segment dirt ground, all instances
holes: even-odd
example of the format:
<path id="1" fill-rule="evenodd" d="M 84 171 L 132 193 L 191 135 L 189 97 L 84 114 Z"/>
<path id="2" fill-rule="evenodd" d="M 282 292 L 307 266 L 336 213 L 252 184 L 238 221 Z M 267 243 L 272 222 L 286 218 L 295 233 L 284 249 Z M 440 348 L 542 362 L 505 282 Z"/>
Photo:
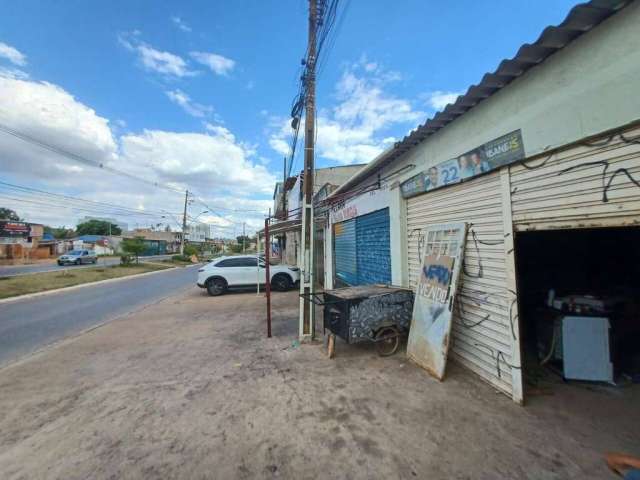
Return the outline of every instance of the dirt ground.
<path id="1" fill-rule="evenodd" d="M 524 409 L 459 367 L 452 365 L 445 381 L 441 384 L 407 361 L 403 353 L 380 359 L 370 346 L 347 346 L 338 342 L 336 359 L 326 360 L 321 343 L 297 346 L 297 292 L 274 295 L 274 338 L 266 339 L 263 297 L 250 292 L 211 299 L 195 288 L 185 294 L 171 298 L 62 343 L 0 370 L 0 477 L 4 479 L 232 479 L 236 478 L 445 479 L 529 479 L 614 478 L 603 465 L 602 452 L 612 450 L 640 454 L 640 395 L 637 388 L 623 390 L 557 385 L 552 396 L 534 397 Z"/>

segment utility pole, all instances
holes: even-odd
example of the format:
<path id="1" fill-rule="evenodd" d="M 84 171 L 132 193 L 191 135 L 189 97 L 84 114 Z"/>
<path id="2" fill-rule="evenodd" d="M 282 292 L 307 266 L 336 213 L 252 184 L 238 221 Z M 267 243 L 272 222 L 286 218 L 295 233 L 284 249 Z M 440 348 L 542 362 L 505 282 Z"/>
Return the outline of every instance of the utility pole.
<path id="1" fill-rule="evenodd" d="M 246 243 L 245 226 L 245 222 L 243 222 L 243 241 L 242 250 L 243 254 L 245 253 Z"/>
<path id="2" fill-rule="evenodd" d="M 185 240 L 187 227 L 187 213 L 188 197 L 189 193 L 186 189 L 185 196 L 184 211 L 183 215 L 182 232 L 182 236 L 180 250 L 180 255 L 184 255 Z"/>
<path id="3" fill-rule="evenodd" d="M 314 176 L 315 109 L 316 35 L 318 24 L 317 0 L 309 0 L 308 51 L 304 80 L 305 86 L 305 139 L 304 162 L 304 191 L 302 215 L 303 266 L 300 284 L 300 310 L 299 333 L 300 340 L 312 340 L 314 333 L 314 309 L 311 299 L 314 289 L 314 254 L 313 250 L 314 238 L 313 194 Z"/>

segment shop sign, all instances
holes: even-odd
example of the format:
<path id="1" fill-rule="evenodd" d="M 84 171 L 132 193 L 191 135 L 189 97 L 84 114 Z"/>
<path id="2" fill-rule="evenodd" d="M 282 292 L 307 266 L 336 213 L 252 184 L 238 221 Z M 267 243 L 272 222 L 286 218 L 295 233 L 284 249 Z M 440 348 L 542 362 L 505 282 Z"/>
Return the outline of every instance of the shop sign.
<path id="1" fill-rule="evenodd" d="M 0 221 L 0 237 L 28 237 L 30 233 L 30 228 L 29 224 L 24 222 L 6 221 Z"/>
<path id="2" fill-rule="evenodd" d="M 516 130 L 463 154 L 456 158 L 445 161 L 431 167 L 426 171 L 420 173 L 402 183 L 401 188 L 402 194 L 405 198 L 448 185 L 463 181 L 523 159 L 525 155 L 521 132 L 520 130 Z"/>

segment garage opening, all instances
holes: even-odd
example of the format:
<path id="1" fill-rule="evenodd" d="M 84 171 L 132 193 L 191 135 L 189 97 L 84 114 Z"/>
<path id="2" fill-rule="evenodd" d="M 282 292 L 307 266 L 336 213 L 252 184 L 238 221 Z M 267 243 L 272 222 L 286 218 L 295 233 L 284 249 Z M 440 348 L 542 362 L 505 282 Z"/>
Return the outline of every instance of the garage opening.
<path id="1" fill-rule="evenodd" d="M 518 278 L 518 295 L 525 388 L 525 395 L 553 395 L 554 384 L 615 390 L 616 394 L 630 392 L 633 396 L 638 397 L 640 377 L 640 228 L 602 228 L 594 229 L 525 232 L 516 234 L 516 262 Z"/>

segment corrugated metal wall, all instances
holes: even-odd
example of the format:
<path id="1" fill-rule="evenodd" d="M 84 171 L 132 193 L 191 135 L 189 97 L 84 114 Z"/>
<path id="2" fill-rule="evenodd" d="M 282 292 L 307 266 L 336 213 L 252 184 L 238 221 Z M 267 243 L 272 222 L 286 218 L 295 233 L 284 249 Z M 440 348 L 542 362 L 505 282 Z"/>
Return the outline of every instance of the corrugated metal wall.
<path id="1" fill-rule="evenodd" d="M 633 131 L 626 131 L 622 137 L 618 134 L 602 140 L 580 145 L 545 158 L 538 159 L 510 167 L 511 194 L 514 230 L 518 231 L 550 229 L 640 225 L 640 189 L 628 176 L 640 182 L 640 140 L 634 137 L 640 136 L 640 128 Z"/>
<path id="2" fill-rule="evenodd" d="M 357 285 L 373 284 L 377 283 L 390 284 L 391 280 L 390 226 L 389 209 L 385 208 L 356 218 L 356 249 L 357 271 Z"/>
<path id="3" fill-rule="evenodd" d="M 346 221 L 334 224 L 334 248 L 335 276 L 337 281 L 349 285 L 353 285 L 357 283 L 356 242 L 356 223 L 354 218 Z"/>
<path id="4" fill-rule="evenodd" d="M 426 226 L 440 223 L 465 222 L 469 224 L 463 268 L 458 298 L 453 317 L 452 336 L 453 342 L 449 356 L 467 367 L 508 395 L 512 395 L 512 352 L 511 303 L 507 288 L 505 261 L 503 212 L 500 175 L 499 171 L 469 181 L 407 199 L 407 230 L 409 279 L 411 287 L 416 288 L 421 260 L 420 244 L 424 239 L 424 230 Z"/>

